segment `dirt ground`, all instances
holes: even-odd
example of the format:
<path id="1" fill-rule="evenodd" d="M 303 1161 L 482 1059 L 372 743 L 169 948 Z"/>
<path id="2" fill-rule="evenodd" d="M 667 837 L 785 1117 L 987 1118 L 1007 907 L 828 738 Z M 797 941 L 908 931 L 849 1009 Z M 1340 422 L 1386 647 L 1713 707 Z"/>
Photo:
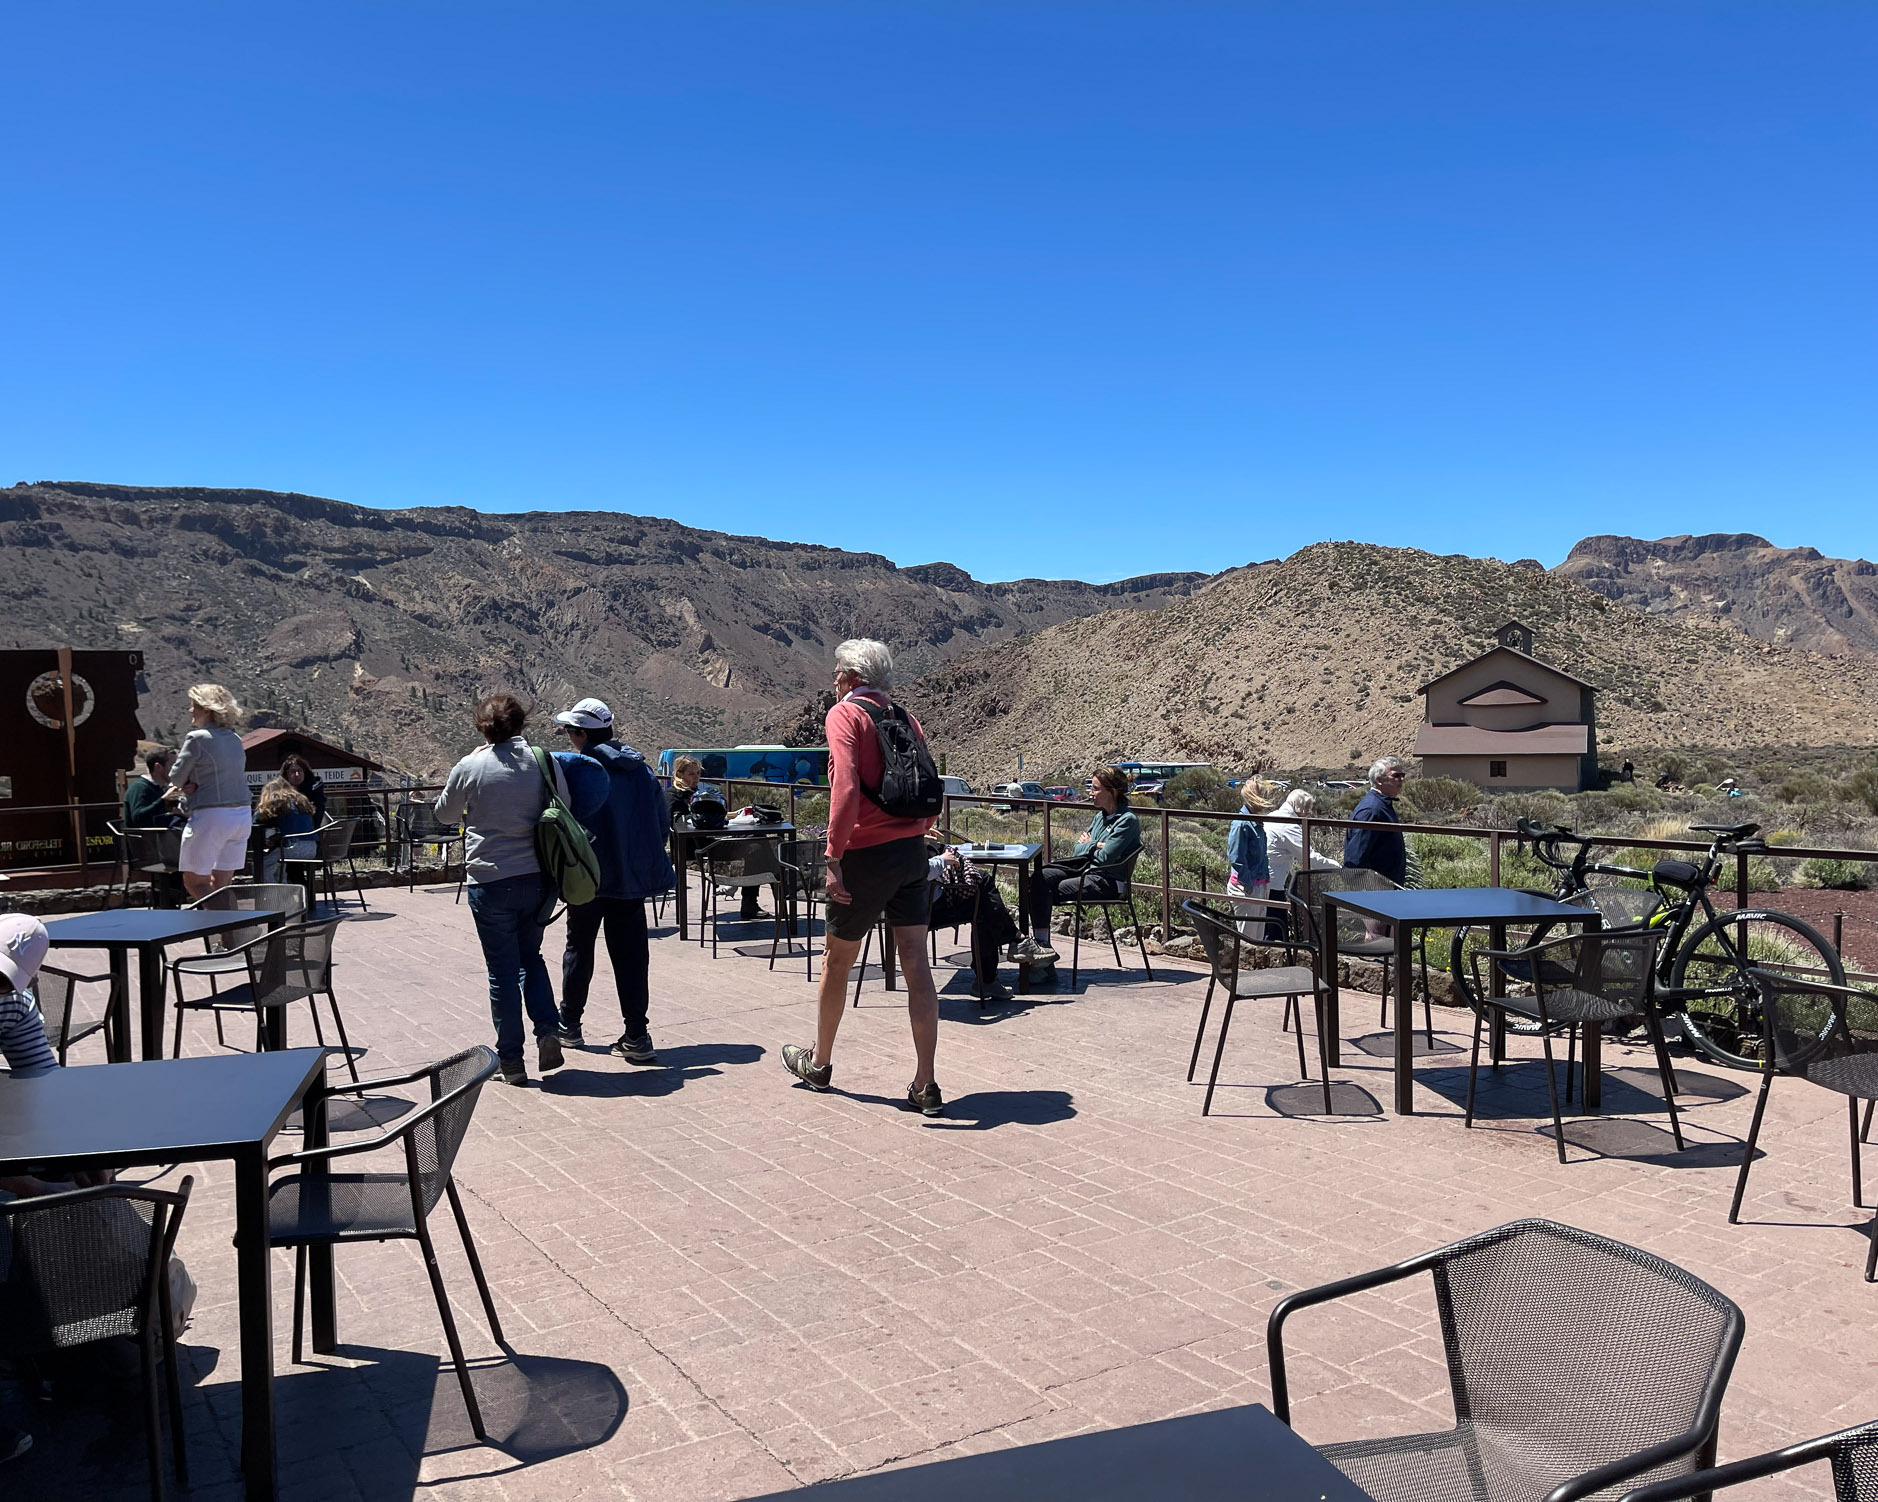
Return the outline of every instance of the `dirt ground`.
<path id="1" fill-rule="evenodd" d="M 1847 965 L 1866 971 L 1878 971 L 1878 890 L 1830 890 L 1790 887 L 1775 891 L 1751 893 L 1751 903 L 1776 909 L 1803 919 L 1821 932 L 1829 941 L 1833 938 L 1834 914 L 1844 913 L 1841 951 Z"/>

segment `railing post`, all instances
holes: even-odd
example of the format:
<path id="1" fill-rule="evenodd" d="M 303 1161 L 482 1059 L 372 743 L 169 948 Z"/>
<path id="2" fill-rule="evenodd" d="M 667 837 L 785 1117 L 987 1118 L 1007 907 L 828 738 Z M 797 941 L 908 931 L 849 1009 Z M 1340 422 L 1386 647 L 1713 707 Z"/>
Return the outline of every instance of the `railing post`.
<path id="1" fill-rule="evenodd" d="M 1041 842 L 1043 849 L 1043 864 L 1049 864 L 1052 857 L 1052 806 L 1047 804 L 1044 810 Z"/>
<path id="2" fill-rule="evenodd" d="M 1501 832 L 1493 831 L 1489 839 L 1489 886 L 1497 888 L 1501 885 Z"/>
<path id="3" fill-rule="evenodd" d="M 1845 913 L 1842 909 L 1834 913 L 1833 932 L 1833 945 L 1835 953 L 1843 954 L 1843 929 Z"/>
<path id="4" fill-rule="evenodd" d="M 1750 859 L 1745 851 L 1736 851 L 1736 897 L 1738 909 L 1744 909 L 1748 906 L 1749 886 L 1748 864 Z"/>
<path id="5" fill-rule="evenodd" d="M 1172 937 L 1171 902 L 1171 851 L 1168 811 L 1164 805 L 1160 811 L 1162 850 L 1161 862 L 1162 928 L 1163 943 Z"/>
<path id="6" fill-rule="evenodd" d="M 1298 870 L 1307 871 L 1312 868 L 1311 819 L 1307 816 L 1301 816 L 1299 821 L 1301 849 Z"/>

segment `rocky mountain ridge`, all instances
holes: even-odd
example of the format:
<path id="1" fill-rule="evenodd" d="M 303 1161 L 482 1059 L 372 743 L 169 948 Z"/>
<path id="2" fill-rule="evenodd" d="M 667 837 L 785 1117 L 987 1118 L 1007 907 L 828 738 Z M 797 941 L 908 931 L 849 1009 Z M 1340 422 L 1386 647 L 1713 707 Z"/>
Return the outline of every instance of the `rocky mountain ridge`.
<path id="1" fill-rule="evenodd" d="M 263 491 L 42 482 L 0 490 L 0 539 L 12 564 L 1 583 L 0 646 L 140 647 L 153 693 L 143 703 L 145 727 L 173 736 L 186 723 L 182 690 L 203 678 L 227 683 L 255 712 L 255 724 L 299 723 L 415 773 L 436 772 L 469 746 L 468 708 L 477 693 L 504 686 L 548 705 L 596 692 L 613 704 L 624 730 L 648 746 L 740 744 L 826 681 L 833 644 L 852 635 L 887 639 L 910 676 L 934 669 L 966 649 L 1109 608 L 1158 606 L 1206 582 L 1203 574 L 1161 574 L 1107 584 L 1032 579 L 986 584 L 945 562 L 900 569 L 880 555 L 699 530 L 671 520 L 592 512 L 483 513 L 457 507 L 376 510 L 318 497 Z"/>
<path id="2" fill-rule="evenodd" d="M 1651 615 L 1672 616 L 1693 624 L 1729 625 L 1759 639 L 1831 655 L 1878 653 L 1878 565 L 1863 559 L 1831 559 L 1812 547 L 1780 548 L 1758 535 L 1742 533 L 1671 537 L 1652 541 L 1608 535 L 1582 539 L 1553 573 L 1576 581 L 1614 601 Z"/>

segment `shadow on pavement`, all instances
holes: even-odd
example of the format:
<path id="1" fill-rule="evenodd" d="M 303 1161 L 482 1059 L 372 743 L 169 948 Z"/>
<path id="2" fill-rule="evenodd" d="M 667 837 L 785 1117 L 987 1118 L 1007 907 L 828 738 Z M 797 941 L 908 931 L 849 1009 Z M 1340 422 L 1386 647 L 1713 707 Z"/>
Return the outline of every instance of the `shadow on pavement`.
<path id="1" fill-rule="evenodd" d="M 923 1124 L 939 1130 L 987 1130 L 1006 1125 L 1041 1126 L 1067 1120 L 1077 1115 L 1070 1093 L 1058 1090 L 976 1092 L 947 1101 L 943 1117 L 922 1118 Z M 890 1106 L 915 1115 L 904 1097 L 894 1098 L 836 1089 L 829 1092 L 858 1102 Z"/>
<path id="2" fill-rule="evenodd" d="M 660 1063 L 653 1065 L 634 1065 L 608 1057 L 609 1069 L 581 1068 L 588 1059 L 606 1052 L 593 1046 L 567 1052 L 567 1063 L 562 1069 L 540 1077 L 537 1082 L 544 1093 L 594 1098 L 668 1095 L 680 1089 L 686 1082 L 722 1073 L 721 1067 L 755 1063 L 764 1057 L 766 1050 L 757 1044 L 708 1043 L 658 1048 Z"/>

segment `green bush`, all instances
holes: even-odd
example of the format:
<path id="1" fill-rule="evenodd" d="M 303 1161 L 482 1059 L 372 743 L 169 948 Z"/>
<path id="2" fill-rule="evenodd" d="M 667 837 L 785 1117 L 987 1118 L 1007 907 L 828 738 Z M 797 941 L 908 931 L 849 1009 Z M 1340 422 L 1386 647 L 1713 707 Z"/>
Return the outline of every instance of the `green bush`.
<path id="1" fill-rule="evenodd" d="M 1471 783 L 1455 778 L 1436 777 L 1406 780 L 1399 801 L 1408 822 L 1434 822 L 1470 811 L 1484 799 L 1481 790 Z"/>
<path id="2" fill-rule="evenodd" d="M 1836 790 L 1830 781 L 1817 773 L 1806 772 L 1792 775 L 1784 779 L 1774 790 L 1774 796 L 1782 802 L 1791 803 L 1823 803 L 1834 799 Z"/>
<path id="3" fill-rule="evenodd" d="M 1800 870 L 1801 883 L 1810 887 L 1851 890 L 1868 888 L 1878 883 L 1878 866 L 1871 862 L 1826 858 L 1811 858 L 1802 863 Z"/>
<path id="4" fill-rule="evenodd" d="M 1843 785 L 1842 791 L 1847 800 L 1861 805 L 1868 814 L 1878 815 L 1878 763 L 1855 772 Z"/>

